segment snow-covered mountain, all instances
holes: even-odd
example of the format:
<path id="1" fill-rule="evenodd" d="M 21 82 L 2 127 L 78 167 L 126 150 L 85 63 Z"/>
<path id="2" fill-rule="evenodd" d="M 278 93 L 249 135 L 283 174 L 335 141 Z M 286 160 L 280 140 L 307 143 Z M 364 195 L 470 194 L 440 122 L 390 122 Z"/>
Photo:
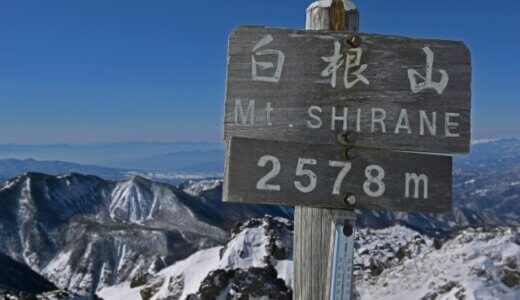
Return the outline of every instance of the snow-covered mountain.
<path id="1" fill-rule="evenodd" d="M 520 299 L 520 234 L 515 228 L 467 229 L 441 240 L 432 238 L 402 226 L 395 226 L 379 230 L 362 229 L 357 231 L 354 260 L 356 298 L 369 299 Z M 226 245 L 200 251 L 181 261 L 156 273 L 104 289 L 97 294 L 106 299 L 251 299 L 291 299 L 292 289 L 292 222 L 279 218 L 266 217 L 248 221 L 236 227 Z"/>
<path id="2" fill-rule="evenodd" d="M 226 299 L 226 295 L 234 299 L 268 297 L 265 299 L 291 299 L 292 291 L 292 261 L 293 225 L 291 221 L 280 218 L 266 217 L 262 219 L 252 219 L 235 227 L 228 241 L 225 245 L 199 251 L 188 258 L 158 272 L 102 290 L 98 295 L 106 299 L 136 300 L 145 299 L 186 299 L 190 297 L 194 299 Z"/>
<path id="3" fill-rule="evenodd" d="M 130 279 L 139 274 L 152 270 L 158 270 L 187 257 L 198 250 L 214 247 L 223 244 L 235 222 L 253 217 L 263 216 L 266 212 L 276 215 L 291 217 L 287 212 L 277 207 L 233 205 L 225 205 L 210 193 L 221 193 L 221 185 L 208 191 L 201 190 L 199 196 L 195 197 L 174 186 L 154 182 L 135 176 L 123 181 L 107 181 L 97 177 L 75 174 L 52 176 L 36 173 L 28 173 L 10 180 L 0 187 L 0 253 L 28 267 L 62 289 L 93 291 Z"/>
<path id="4" fill-rule="evenodd" d="M 292 222 L 278 217 L 267 217 L 236 223 L 232 220 L 270 213 L 281 215 L 291 212 L 283 208 L 248 205 L 225 204 L 220 201 L 222 183 L 212 181 L 188 183 L 178 188 L 137 177 L 124 181 L 106 181 L 96 177 L 73 174 L 65 176 L 53 176 L 29 173 L 11 180 L 0 188 L 0 235 L 0 246 L 15 263 L 27 266 L 59 288 L 73 290 L 48 292 L 39 295 L 40 299 L 88 299 L 94 295 L 73 291 L 79 289 L 98 292 L 103 299 L 194 299 L 245 298 L 290 299 L 292 292 Z M 516 229 L 508 227 L 465 229 L 440 239 L 435 239 L 406 227 L 397 225 L 382 229 L 361 229 L 357 231 L 355 259 L 356 290 L 361 299 L 489 299 L 518 299 L 520 295 L 520 235 Z M 23 299 L 18 292 L 3 293 L 15 299 Z"/>
<path id="5" fill-rule="evenodd" d="M 291 296 L 291 223 L 278 218 L 266 218 L 247 221 L 267 214 L 291 219 L 293 211 L 290 207 L 222 203 L 222 180 L 189 181 L 178 187 L 149 180 L 136 175 L 120 180 L 106 180 L 98 177 L 75 174 L 53 176 L 36 173 L 28 173 L 9 180 L 0 186 L 0 259 L 0 276 L 0 299 L 7 295 L 5 290 L 16 299 L 24 288 L 8 280 L 20 282 L 25 278 L 34 282 L 41 299 L 62 299 L 93 296 L 80 291 L 95 292 L 112 297 L 121 293 L 128 297 L 161 298 L 188 295 L 194 299 L 212 299 L 219 295 Z M 520 213 L 518 198 L 520 194 L 520 140 L 501 140 L 475 144 L 471 155 L 455 159 L 454 190 L 454 212 L 446 215 L 413 214 L 366 211 L 358 214 L 359 224 L 367 228 L 358 231 L 358 247 L 356 251 L 356 270 L 359 294 L 365 298 L 402 298 L 405 292 L 419 298 L 434 299 L 473 298 L 482 299 L 518 297 L 520 274 L 517 265 L 519 236 L 510 226 L 519 225 Z M 467 226 L 500 226 L 494 229 L 471 229 Z M 12 277 L 5 273 L 6 269 L 17 270 Z M 479 266 L 483 271 L 470 271 Z M 62 290 L 48 292 L 55 287 Z"/>
<path id="6" fill-rule="evenodd" d="M 472 154 L 454 157 L 453 196 L 454 212 L 445 215 L 392 213 L 373 211 L 364 211 L 359 220 L 359 225 L 364 226 L 381 228 L 398 223 L 413 227 L 431 234 L 443 234 L 450 231 L 457 230 L 470 226 L 495 225 L 505 226 L 520 225 L 520 178 L 520 139 L 503 139 L 476 143 L 472 147 Z M 93 166 L 86 166 L 61 162 L 43 162 L 31 160 L 20 161 L 12 160 L 0 161 L 0 177 L 16 174 L 30 170 L 53 174 L 59 174 L 71 171 L 96 175 L 106 179 L 121 179 L 135 175 L 147 178 L 151 180 L 175 184 L 189 180 L 193 180 L 185 185 L 190 186 L 194 189 L 186 191 L 197 195 L 197 189 L 206 184 L 216 184 L 217 181 L 210 180 L 200 183 L 194 183 L 209 177 L 215 177 L 219 174 L 186 174 L 167 172 L 147 172 L 112 169 Z M 213 195 L 221 199 L 217 192 Z"/>
<path id="7" fill-rule="evenodd" d="M 442 240 L 432 239 L 407 228 L 397 226 L 381 230 L 362 230 L 358 233 L 355 257 L 356 290 L 361 299 L 505 299 L 520 299 L 520 234 L 517 228 L 506 227 L 466 229 Z"/>

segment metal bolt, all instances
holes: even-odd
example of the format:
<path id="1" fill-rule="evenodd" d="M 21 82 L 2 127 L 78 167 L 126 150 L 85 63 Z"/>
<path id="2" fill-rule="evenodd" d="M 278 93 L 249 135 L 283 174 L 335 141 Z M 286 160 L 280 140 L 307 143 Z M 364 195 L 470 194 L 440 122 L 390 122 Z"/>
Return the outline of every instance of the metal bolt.
<path id="1" fill-rule="evenodd" d="M 347 44 L 352 48 L 359 48 L 361 46 L 362 40 L 360 36 L 358 35 L 353 35 L 347 40 Z"/>
<path id="2" fill-rule="evenodd" d="M 358 132 L 350 131 L 342 135 L 342 140 L 346 143 L 352 143 L 356 142 L 359 136 Z"/>
<path id="3" fill-rule="evenodd" d="M 357 199 L 355 195 L 349 194 L 345 196 L 345 202 L 349 205 L 353 206 L 354 205 L 357 203 Z"/>
<path id="4" fill-rule="evenodd" d="M 345 151 L 345 155 L 347 159 L 353 159 L 357 157 L 358 155 L 358 150 L 354 148 L 350 148 Z"/>
<path id="5" fill-rule="evenodd" d="M 345 223 L 347 224 L 344 224 L 343 230 L 343 234 L 347 237 L 348 237 L 352 236 L 353 232 L 353 226 L 351 224 Z"/>

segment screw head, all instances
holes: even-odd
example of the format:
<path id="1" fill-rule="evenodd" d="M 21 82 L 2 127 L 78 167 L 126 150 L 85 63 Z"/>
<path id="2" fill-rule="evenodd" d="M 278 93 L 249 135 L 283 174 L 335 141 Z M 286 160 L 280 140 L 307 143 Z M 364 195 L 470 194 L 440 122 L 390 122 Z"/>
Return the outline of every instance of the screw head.
<path id="1" fill-rule="evenodd" d="M 356 204 L 357 203 L 357 199 L 355 195 L 349 194 L 350 195 L 346 195 L 345 200 L 345 201 L 347 204 L 352 206 Z"/>
<path id="2" fill-rule="evenodd" d="M 359 136 L 360 135 L 356 132 L 354 131 L 350 131 L 342 135 L 342 138 L 344 142 L 349 143 L 355 143 L 357 140 Z"/>
<path id="3" fill-rule="evenodd" d="M 344 224 L 343 230 L 343 234 L 347 237 L 353 236 L 352 235 L 354 230 L 352 225 L 351 225 L 347 223 L 348 224 Z"/>
<path id="4" fill-rule="evenodd" d="M 354 148 L 350 148 L 345 151 L 345 155 L 347 159 L 353 159 L 357 157 L 358 155 L 358 150 Z"/>
<path id="5" fill-rule="evenodd" d="M 350 47 L 355 48 L 359 48 L 361 46 L 362 42 L 362 40 L 360 36 L 358 35 L 352 35 L 347 41 L 347 43 Z"/>

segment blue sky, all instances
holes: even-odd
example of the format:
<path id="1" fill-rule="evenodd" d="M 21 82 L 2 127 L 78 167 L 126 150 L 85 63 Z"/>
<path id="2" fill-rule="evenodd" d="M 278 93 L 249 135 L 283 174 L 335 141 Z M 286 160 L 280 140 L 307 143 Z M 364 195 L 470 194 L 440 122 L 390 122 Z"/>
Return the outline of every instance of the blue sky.
<path id="1" fill-rule="evenodd" d="M 74 0 L 13 0 L 0 2 L 0 143 L 90 143 L 124 141 L 220 140 L 222 133 L 227 36 L 239 24 L 248 24 L 295 28 L 304 28 L 305 9 L 312 1 L 265 1 L 91 0 L 86 1 Z M 465 0 L 408 1 L 358 0 L 357 4 L 361 11 L 361 32 L 464 40 L 472 51 L 474 71 L 473 88 L 473 137 L 519 137 L 520 39 L 520 2 L 515 0 L 499 0 L 495 1 Z"/>

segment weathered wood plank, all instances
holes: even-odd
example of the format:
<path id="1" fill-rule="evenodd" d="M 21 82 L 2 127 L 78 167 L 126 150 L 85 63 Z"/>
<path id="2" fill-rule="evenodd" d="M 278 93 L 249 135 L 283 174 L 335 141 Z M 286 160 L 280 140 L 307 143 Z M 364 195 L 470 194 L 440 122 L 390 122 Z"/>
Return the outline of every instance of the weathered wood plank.
<path id="1" fill-rule="evenodd" d="M 294 271 L 294 287 L 301 287 L 302 285 L 302 267 L 304 263 L 301 259 L 301 254 L 303 247 L 302 239 L 305 234 L 296 234 L 302 232 L 303 219 L 301 207 L 295 207 L 294 216 L 294 244 L 293 249 Z M 297 289 L 295 288 L 293 292 L 293 299 L 302 299 L 302 292 L 300 288 Z"/>
<path id="2" fill-rule="evenodd" d="M 239 138 L 234 137 L 228 140 L 228 156 L 226 168 L 223 201 L 235 202 L 295 205 L 347 209 L 370 209 L 394 211 L 442 213 L 452 209 L 452 157 L 379 150 L 360 149 L 356 158 L 350 159 L 345 157 L 345 149 L 340 146 L 327 146 L 278 142 Z M 353 206 L 344 201 L 346 195 L 354 195 L 357 201 Z"/>
<path id="3" fill-rule="evenodd" d="M 323 209 L 317 208 L 309 208 L 303 210 L 311 210 L 312 214 L 311 218 L 307 221 L 310 228 L 312 228 L 313 244 L 312 255 L 313 259 L 310 267 L 313 273 L 313 278 L 323 278 L 327 275 L 321 271 L 324 263 L 323 248 L 321 242 L 323 236 L 322 231 L 323 213 Z M 324 288 L 323 282 L 320 280 L 312 280 L 312 295 L 321 298 L 321 292 Z"/>
<path id="4" fill-rule="evenodd" d="M 359 147 L 442 153 L 464 153 L 469 152 L 471 107 L 471 61 L 469 49 L 462 42 L 411 38 L 370 34 L 358 34 L 362 41 L 360 48 L 351 48 L 348 42 L 353 33 L 322 31 L 309 31 L 256 27 L 239 27 L 230 36 L 229 45 L 225 118 L 225 135 L 271 140 L 319 144 L 338 144 L 338 135 L 346 131 L 359 131 L 359 139 L 353 144 Z M 338 60 L 335 65 L 326 60 L 334 59 L 335 42 L 339 42 Z M 431 80 L 427 73 L 427 56 L 431 59 Z M 352 59 L 346 74 L 347 54 Z M 442 83 L 442 78 L 447 80 L 445 87 Z M 432 84 L 420 86 L 424 82 Z"/>
<path id="5" fill-rule="evenodd" d="M 302 228 L 308 229 L 306 233 L 302 238 L 303 240 L 302 257 L 305 257 L 306 259 L 305 265 L 313 266 L 313 262 L 315 258 L 313 254 L 313 232 L 310 223 L 312 219 L 312 209 L 305 209 L 307 210 L 302 210 L 303 224 Z M 312 282 L 316 277 L 313 269 L 308 270 L 302 269 L 302 282 L 307 283 L 303 285 L 302 295 L 313 295 L 313 287 Z"/>
<path id="6" fill-rule="evenodd" d="M 327 235 L 330 229 L 331 224 L 334 220 L 331 215 L 331 209 L 315 208 L 321 212 L 321 218 L 316 218 L 310 221 L 313 225 L 311 226 L 315 227 L 320 226 L 321 230 L 321 237 L 319 241 L 318 240 L 315 242 L 320 243 L 320 253 L 316 254 L 320 256 L 321 265 L 320 270 L 321 277 L 325 281 L 319 285 L 323 286 L 319 295 L 319 299 L 326 299 L 327 290 L 329 286 L 328 275 L 329 271 L 328 258 L 331 240 L 331 236 Z M 355 215 L 352 210 L 352 216 L 355 220 Z"/>

